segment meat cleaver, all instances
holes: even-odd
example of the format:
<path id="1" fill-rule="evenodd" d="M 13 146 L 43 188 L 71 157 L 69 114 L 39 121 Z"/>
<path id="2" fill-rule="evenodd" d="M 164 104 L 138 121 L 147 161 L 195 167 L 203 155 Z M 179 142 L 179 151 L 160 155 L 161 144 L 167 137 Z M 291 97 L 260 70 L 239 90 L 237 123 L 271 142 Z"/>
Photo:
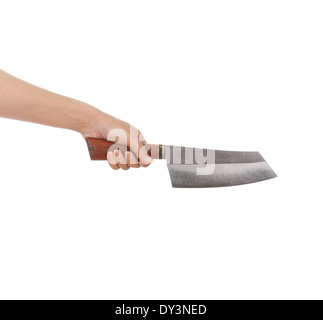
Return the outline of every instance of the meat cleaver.
<path id="1" fill-rule="evenodd" d="M 258 182 L 278 177 L 261 155 L 259 152 L 246 152 L 224 151 L 213 150 L 160 145 L 150 145 L 145 145 L 150 156 L 154 159 L 162 159 L 166 160 L 173 188 L 199 188 L 220 187 L 235 186 Z M 91 160 L 107 160 L 107 153 L 110 148 L 117 147 L 116 144 L 103 139 L 86 138 Z"/>

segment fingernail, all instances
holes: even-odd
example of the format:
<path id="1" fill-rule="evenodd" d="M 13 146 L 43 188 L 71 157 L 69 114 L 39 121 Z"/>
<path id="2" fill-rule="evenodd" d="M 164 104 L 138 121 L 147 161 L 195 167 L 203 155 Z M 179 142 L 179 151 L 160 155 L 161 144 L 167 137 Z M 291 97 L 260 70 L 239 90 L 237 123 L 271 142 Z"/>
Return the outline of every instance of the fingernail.
<path id="1" fill-rule="evenodd" d="M 115 150 L 114 153 L 114 154 L 117 158 L 119 155 L 119 150 Z"/>

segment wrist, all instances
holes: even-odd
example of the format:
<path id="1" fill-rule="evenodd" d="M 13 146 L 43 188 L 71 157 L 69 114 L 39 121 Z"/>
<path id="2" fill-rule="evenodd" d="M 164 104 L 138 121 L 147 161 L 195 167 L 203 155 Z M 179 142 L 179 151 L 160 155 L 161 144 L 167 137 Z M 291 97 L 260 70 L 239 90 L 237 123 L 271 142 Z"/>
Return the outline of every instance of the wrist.
<path id="1" fill-rule="evenodd" d="M 82 134 L 84 138 L 96 138 L 107 139 L 108 134 L 110 130 L 115 128 L 122 129 L 127 132 L 129 131 L 130 124 L 114 117 L 92 106 L 84 104 L 78 108 L 80 121 L 79 122 L 76 130 Z"/>
<path id="2" fill-rule="evenodd" d="M 76 131 L 78 131 L 82 134 L 84 138 L 102 138 L 106 139 L 109 128 L 111 121 L 111 116 L 97 109 L 93 108 L 90 113 L 86 116 L 86 120 L 81 124 L 79 130 Z"/>

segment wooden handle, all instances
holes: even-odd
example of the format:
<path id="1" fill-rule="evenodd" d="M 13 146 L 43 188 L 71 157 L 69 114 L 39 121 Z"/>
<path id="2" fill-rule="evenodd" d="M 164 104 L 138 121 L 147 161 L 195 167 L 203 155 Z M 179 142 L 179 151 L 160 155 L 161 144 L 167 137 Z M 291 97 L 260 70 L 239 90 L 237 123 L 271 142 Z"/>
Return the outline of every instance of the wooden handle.
<path id="1" fill-rule="evenodd" d="M 92 160 L 107 160 L 107 153 L 110 148 L 113 150 L 121 148 L 121 149 L 125 147 L 123 146 L 119 146 L 116 144 L 112 142 L 110 142 L 104 139 L 88 138 L 86 138 L 86 140 L 88 147 L 91 159 Z M 154 159 L 161 159 L 162 157 L 161 151 L 163 146 L 159 145 L 153 145 L 149 144 L 145 145 L 145 146 L 148 151 L 148 154 Z M 129 151 L 129 149 L 127 146 L 127 150 Z"/>

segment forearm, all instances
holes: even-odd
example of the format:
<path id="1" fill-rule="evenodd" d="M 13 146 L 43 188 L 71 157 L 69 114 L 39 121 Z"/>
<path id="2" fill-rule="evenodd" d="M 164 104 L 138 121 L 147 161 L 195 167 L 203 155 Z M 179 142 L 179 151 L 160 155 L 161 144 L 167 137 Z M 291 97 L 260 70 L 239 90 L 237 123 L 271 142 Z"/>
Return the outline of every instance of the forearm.
<path id="1" fill-rule="evenodd" d="M 113 142 L 116 137 L 119 144 L 127 145 L 131 150 L 123 153 L 117 150 L 107 152 L 107 159 L 110 165 L 114 169 L 120 169 L 127 170 L 131 167 L 137 168 L 141 166 L 148 166 L 152 160 L 144 147 L 145 143 L 144 139 L 140 131 L 130 126 L 130 124 L 113 117 L 87 104 L 37 87 L 14 77 L 0 70 L 0 117 L 8 118 L 73 130 L 79 132 L 86 138 L 92 138 L 109 139 Z M 118 133 L 117 137 L 111 136 L 112 132 Z"/>
<path id="2" fill-rule="evenodd" d="M 66 97 L 54 93 L 40 88 L 18 79 L 0 70 L 0 117 L 26 121 L 56 127 L 74 130 L 85 135 L 91 135 L 91 128 L 97 126 L 99 121 L 106 121 L 109 116 L 101 111 L 85 103 Z M 113 116 L 110 121 L 113 121 Z"/>

